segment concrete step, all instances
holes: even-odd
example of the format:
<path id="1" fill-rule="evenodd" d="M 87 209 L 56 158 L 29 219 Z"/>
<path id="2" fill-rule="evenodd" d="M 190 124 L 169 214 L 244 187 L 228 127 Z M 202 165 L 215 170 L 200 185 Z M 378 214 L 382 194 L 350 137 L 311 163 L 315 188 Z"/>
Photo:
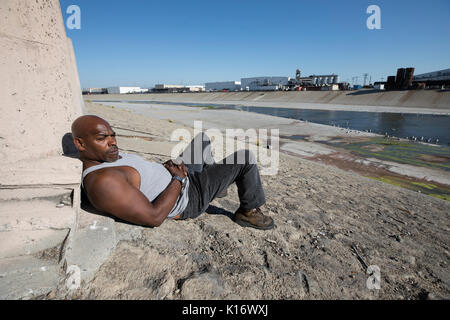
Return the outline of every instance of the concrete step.
<path id="1" fill-rule="evenodd" d="M 46 186 L 47 187 L 30 188 L 24 187 L 20 187 L 0 189 L 0 202 L 9 201 L 15 201 L 38 200 L 44 200 L 53 201 L 57 203 L 62 202 L 68 205 L 72 205 L 72 196 L 73 188 L 56 187 Z"/>
<path id="2" fill-rule="evenodd" d="M 27 231 L 51 229 L 64 229 L 71 228 L 73 225 L 75 217 L 74 208 L 59 202 L 60 201 L 36 200 L 30 200 L 28 201 L 12 201 L 0 202 L 0 232 L 13 231 Z"/>
<path id="3" fill-rule="evenodd" d="M 0 168 L 0 299 L 25 299 L 32 298 L 58 288 L 58 284 L 65 287 L 64 279 L 66 270 L 73 268 L 80 271 L 80 281 L 86 283 L 90 281 L 98 269 L 111 254 L 117 243 L 114 220 L 108 217 L 90 213 L 80 209 L 80 194 L 81 164 L 80 160 L 61 157 L 57 157 L 40 161 L 19 163 L 12 168 Z M 44 259 L 50 256 L 52 260 Z"/>
<path id="4" fill-rule="evenodd" d="M 0 259 L 5 258 L 9 258 L 36 254 L 50 248 L 61 246 L 65 240 L 70 230 L 69 227 L 68 229 L 56 230 L 51 229 L 37 230 L 25 230 L 27 231 L 20 230 L 0 232 Z"/>
<path id="5" fill-rule="evenodd" d="M 0 258 L 7 258 L 33 254 L 46 249 L 54 247 L 62 243 L 70 230 L 74 226 L 76 217 L 76 208 L 72 208 L 72 198 L 73 190 L 65 188 L 48 187 L 46 188 L 0 189 Z"/>
<path id="6" fill-rule="evenodd" d="M 75 183 L 74 186 L 48 185 L 0 185 L 0 299 L 29 299 L 41 294 L 45 294 L 56 288 L 61 278 L 60 267 L 63 251 L 63 247 L 67 240 L 70 231 L 74 228 L 79 201 L 79 186 Z"/>
<path id="7" fill-rule="evenodd" d="M 29 299 L 47 293 L 56 288 L 61 278 L 60 267 L 56 261 L 44 260 L 31 256 L 23 256 L 19 257 L 0 259 L 0 300 L 23 299 Z"/>
<path id="8" fill-rule="evenodd" d="M 19 161 L 9 164 L 3 165 L 0 169 L 0 189 L 30 186 L 72 186 L 79 185 L 81 179 L 82 163 L 77 159 L 61 156 L 56 156 L 43 159 L 30 159 L 26 161 Z"/>

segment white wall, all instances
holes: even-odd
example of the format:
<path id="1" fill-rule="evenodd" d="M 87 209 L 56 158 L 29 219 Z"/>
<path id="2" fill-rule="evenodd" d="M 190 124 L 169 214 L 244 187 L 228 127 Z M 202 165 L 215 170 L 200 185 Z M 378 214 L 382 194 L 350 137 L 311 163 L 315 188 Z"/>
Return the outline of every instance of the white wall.
<path id="1" fill-rule="evenodd" d="M 108 87 L 107 90 L 109 94 L 119 94 L 138 93 L 146 92 L 149 90 L 147 89 L 143 89 L 139 87 Z"/>

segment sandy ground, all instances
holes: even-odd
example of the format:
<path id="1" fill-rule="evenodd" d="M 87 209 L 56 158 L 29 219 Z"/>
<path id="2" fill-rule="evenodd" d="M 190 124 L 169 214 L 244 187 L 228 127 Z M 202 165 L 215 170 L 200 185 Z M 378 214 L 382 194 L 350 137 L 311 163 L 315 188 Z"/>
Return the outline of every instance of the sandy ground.
<path id="1" fill-rule="evenodd" d="M 215 200 L 207 213 L 194 220 L 184 221 L 167 220 L 160 228 L 147 228 L 116 222 L 116 236 L 121 240 L 113 253 L 96 274 L 92 281 L 73 293 L 68 293 L 62 288 L 50 296 L 86 299 L 429 299 L 450 298 L 450 278 L 448 274 L 450 234 L 449 223 L 450 202 L 438 199 L 362 177 L 353 173 L 281 153 L 278 175 L 262 175 L 267 201 L 265 211 L 274 218 L 277 226 L 274 230 L 262 231 L 240 227 L 231 220 L 232 213 L 239 207 L 236 186 L 231 186 L 227 197 Z M 152 161 L 166 161 L 174 144 L 168 140 L 174 129 L 189 126 L 170 119 L 155 119 L 118 109 L 87 103 L 87 111 L 103 117 L 113 125 L 119 134 L 119 147 L 128 152 L 135 152 Z M 380 289 L 369 289 L 367 284 L 379 274 L 366 274 L 367 265 L 379 267 Z"/>

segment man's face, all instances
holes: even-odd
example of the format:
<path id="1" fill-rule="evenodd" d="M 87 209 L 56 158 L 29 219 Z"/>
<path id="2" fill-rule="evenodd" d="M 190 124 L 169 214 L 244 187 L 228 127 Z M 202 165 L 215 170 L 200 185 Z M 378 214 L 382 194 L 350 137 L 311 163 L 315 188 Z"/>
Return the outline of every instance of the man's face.
<path id="1" fill-rule="evenodd" d="M 100 121 L 92 126 L 87 133 L 81 140 L 81 148 L 80 150 L 83 154 L 84 158 L 97 161 L 104 162 L 113 162 L 119 159 L 119 151 L 117 146 L 116 135 L 110 126 L 106 121 Z"/>

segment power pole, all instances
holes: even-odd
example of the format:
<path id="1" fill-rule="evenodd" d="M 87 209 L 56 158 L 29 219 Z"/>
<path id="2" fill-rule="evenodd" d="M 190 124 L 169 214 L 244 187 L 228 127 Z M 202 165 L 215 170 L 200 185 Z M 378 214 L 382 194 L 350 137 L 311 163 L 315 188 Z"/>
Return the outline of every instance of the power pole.
<path id="1" fill-rule="evenodd" d="M 365 73 L 363 74 L 364 78 L 363 86 L 367 85 L 366 84 L 366 82 L 368 75 L 369 74 Z"/>

